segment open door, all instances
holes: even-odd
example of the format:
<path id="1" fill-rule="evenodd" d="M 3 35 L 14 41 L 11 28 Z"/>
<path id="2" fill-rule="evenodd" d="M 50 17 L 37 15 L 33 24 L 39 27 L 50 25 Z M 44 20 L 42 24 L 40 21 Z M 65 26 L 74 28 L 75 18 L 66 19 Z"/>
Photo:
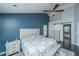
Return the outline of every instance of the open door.
<path id="1" fill-rule="evenodd" d="M 64 25 L 63 26 L 63 47 L 66 49 L 70 50 L 71 48 L 71 24 L 66 24 Z"/>

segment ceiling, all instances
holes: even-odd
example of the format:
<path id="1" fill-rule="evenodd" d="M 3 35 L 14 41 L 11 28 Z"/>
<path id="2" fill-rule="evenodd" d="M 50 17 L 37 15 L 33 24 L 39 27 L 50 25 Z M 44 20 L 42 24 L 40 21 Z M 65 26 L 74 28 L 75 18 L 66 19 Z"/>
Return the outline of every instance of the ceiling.
<path id="1" fill-rule="evenodd" d="M 0 3 L 0 13 L 45 13 L 41 10 L 46 10 L 44 9 L 49 10 L 54 7 L 55 3 Z M 64 3 L 60 4 L 60 5 L 58 9 L 66 9 L 74 5 L 74 3 Z"/>

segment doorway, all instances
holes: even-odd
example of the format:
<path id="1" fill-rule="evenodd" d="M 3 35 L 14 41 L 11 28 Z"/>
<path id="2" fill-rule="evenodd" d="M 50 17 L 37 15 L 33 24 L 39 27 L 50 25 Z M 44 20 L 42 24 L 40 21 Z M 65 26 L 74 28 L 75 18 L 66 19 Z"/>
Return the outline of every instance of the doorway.
<path id="1" fill-rule="evenodd" d="M 66 49 L 70 50 L 71 48 L 71 24 L 64 24 L 63 27 L 63 47 Z"/>

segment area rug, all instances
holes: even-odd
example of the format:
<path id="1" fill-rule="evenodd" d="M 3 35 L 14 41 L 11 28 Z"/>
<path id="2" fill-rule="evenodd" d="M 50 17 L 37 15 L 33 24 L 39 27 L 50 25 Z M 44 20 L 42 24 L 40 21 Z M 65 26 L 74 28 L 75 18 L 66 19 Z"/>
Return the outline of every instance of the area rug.
<path id="1" fill-rule="evenodd" d="M 61 48 L 57 51 L 56 56 L 74 56 L 76 54 L 74 52 L 67 50 L 63 48 Z"/>

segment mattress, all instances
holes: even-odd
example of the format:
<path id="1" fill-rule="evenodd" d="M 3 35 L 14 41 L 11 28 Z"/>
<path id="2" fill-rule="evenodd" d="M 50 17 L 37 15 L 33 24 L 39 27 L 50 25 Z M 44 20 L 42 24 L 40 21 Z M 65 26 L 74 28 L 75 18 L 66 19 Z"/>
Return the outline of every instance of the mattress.
<path id="1" fill-rule="evenodd" d="M 48 50 L 57 46 L 57 44 L 56 40 L 49 38 L 48 38 L 41 36 L 28 36 L 24 38 L 20 40 L 22 40 L 21 47 L 22 45 L 22 49 L 23 51 L 25 56 L 44 56 L 48 51 Z"/>

